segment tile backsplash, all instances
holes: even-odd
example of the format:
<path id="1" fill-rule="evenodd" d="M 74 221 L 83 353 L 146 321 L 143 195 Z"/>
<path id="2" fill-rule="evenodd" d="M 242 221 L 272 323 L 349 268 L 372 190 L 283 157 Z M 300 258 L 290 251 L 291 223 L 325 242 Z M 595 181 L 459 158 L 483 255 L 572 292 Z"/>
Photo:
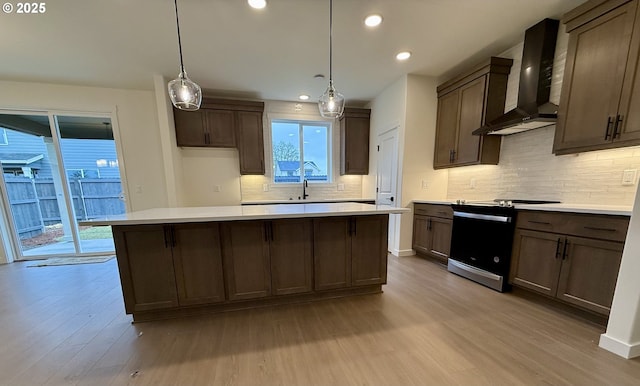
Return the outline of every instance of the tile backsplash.
<path id="1" fill-rule="evenodd" d="M 302 195 L 302 184 L 274 184 L 270 175 L 263 176 L 255 175 L 247 175 L 241 177 L 242 201 L 279 200 L 296 199 Z M 362 197 L 362 176 L 336 176 L 333 183 L 310 183 L 307 189 L 308 199 L 353 199 Z M 344 190 L 338 190 L 338 184 L 344 185 Z M 265 183 L 270 191 L 264 192 L 263 190 Z"/>
<path id="2" fill-rule="evenodd" d="M 633 205 L 638 181 L 637 175 L 633 185 L 622 185 L 622 179 L 624 170 L 640 170 L 640 146 L 556 156 L 552 154 L 555 126 L 549 127 L 503 137 L 499 165 L 484 165 L 456 168 L 449 170 L 448 199 L 483 200 L 497 198 L 547 199 L 579 204 Z"/>

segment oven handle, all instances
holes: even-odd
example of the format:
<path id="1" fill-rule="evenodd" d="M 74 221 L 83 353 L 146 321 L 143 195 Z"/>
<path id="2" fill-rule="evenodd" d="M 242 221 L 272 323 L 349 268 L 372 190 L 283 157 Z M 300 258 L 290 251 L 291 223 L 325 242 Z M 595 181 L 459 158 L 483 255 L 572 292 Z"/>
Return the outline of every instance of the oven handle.
<path id="1" fill-rule="evenodd" d="M 508 223 L 512 222 L 512 216 L 507 216 L 493 215 L 473 213 L 454 211 L 453 214 L 454 217 L 460 217 L 474 219 L 490 221 L 497 222 L 501 222 Z"/>

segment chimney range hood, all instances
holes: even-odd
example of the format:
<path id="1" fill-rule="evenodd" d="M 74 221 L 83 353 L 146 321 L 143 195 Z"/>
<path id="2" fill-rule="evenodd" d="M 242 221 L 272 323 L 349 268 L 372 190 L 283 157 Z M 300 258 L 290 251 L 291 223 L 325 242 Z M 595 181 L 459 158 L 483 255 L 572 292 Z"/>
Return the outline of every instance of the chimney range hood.
<path id="1" fill-rule="evenodd" d="M 526 30 L 525 35 L 522 61 L 519 84 L 517 107 L 501 116 L 487 123 L 482 127 L 473 131 L 474 135 L 494 134 L 499 135 L 506 135 L 556 124 L 558 106 L 549 102 L 549 98 L 552 79 L 552 72 L 559 21 L 551 19 L 545 19 Z"/>

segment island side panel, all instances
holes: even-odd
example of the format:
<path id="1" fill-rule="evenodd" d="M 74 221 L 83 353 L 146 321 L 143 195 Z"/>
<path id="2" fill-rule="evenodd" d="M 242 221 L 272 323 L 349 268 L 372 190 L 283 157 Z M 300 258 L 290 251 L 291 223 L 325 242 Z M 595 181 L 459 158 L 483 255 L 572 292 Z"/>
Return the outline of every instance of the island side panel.
<path id="1" fill-rule="evenodd" d="M 355 216 L 352 235 L 352 286 L 376 284 L 386 284 L 387 278 L 388 233 L 388 215 L 377 215 L 373 216 Z"/>

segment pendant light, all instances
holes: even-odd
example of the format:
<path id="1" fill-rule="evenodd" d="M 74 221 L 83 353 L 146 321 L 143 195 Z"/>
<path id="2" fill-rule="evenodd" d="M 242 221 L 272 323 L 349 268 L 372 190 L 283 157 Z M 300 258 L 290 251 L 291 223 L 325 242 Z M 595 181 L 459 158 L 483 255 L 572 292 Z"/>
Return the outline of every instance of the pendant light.
<path id="1" fill-rule="evenodd" d="M 183 62 L 181 42 L 177 4 L 177 0 L 174 0 L 179 50 L 180 60 L 180 72 L 177 78 L 168 83 L 168 91 L 172 104 L 178 109 L 190 111 L 199 110 L 202 99 L 202 92 L 200 86 L 188 78 L 187 74 L 184 68 Z"/>
<path id="2" fill-rule="evenodd" d="M 345 102 L 344 96 L 336 91 L 333 84 L 332 73 L 332 28 L 333 0 L 330 0 L 330 35 L 329 33 L 330 41 L 330 61 L 329 84 L 324 94 L 320 98 L 318 102 L 319 110 L 322 117 L 329 118 L 339 118 L 342 114 L 344 110 Z"/>

